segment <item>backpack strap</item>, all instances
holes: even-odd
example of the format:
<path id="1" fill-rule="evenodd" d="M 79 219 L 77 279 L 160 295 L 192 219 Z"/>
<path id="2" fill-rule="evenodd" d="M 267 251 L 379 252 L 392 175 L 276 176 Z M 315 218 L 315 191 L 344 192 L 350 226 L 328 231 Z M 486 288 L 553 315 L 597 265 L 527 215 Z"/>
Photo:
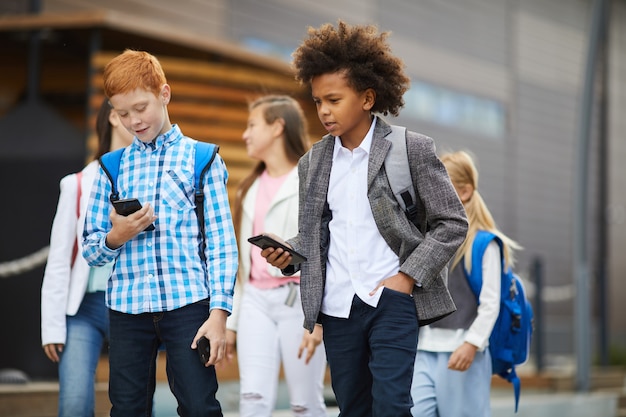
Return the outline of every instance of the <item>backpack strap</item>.
<path id="1" fill-rule="evenodd" d="M 195 147 L 194 178 L 196 213 L 199 225 L 199 229 L 201 237 L 199 252 L 201 260 L 206 264 L 205 250 L 206 246 L 205 237 L 204 204 L 204 193 L 203 189 L 204 183 L 204 177 L 214 160 L 219 148 L 217 145 L 205 142 L 197 141 Z"/>
<path id="2" fill-rule="evenodd" d="M 401 126 L 391 125 L 392 131 L 386 138 L 391 142 L 391 147 L 384 162 L 387 175 L 392 191 L 398 202 L 406 214 L 409 220 L 417 226 L 417 208 L 415 190 L 411 176 L 407 151 L 406 138 L 406 128 Z"/>
<path id="3" fill-rule="evenodd" d="M 82 183 L 81 185 L 83 171 L 76 172 L 77 186 L 77 194 L 76 213 L 77 223 L 80 216 L 80 203 L 82 192 Z M 71 268 L 74 264 L 78 253 L 78 237 L 76 237 L 74 244 L 73 251 L 72 250 Z"/>
<path id="4" fill-rule="evenodd" d="M 471 273 L 468 273 L 465 269 L 465 265 L 463 268 L 472 291 L 478 301 L 482 286 L 482 260 L 487 247 L 492 240 L 496 241 L 500 247 L 502 266 L 504 269 L 503 246 L 502 240 L 493 233 L 483 230 L 479 230 L 474 239 L 472 247 L 472 263 Z"/>
<path id="5" fill-rule="evenodd" d="M 114 151 L 109 152 L 103 155 L 99 158 L 99 162 L 105 173 L 110 180 L 112 192 L 111 191 L 110 200 L 111 202 L 119 200 L 119 193 L 117 189 L 117 180 L 121 158 L 125 148 L 121 148 Z"/>
<path id="6" fill-rule="evenodd" d="M 515 366 L 514 365 L 508 373 L 502 373 L 498 375 L 502 377 L 512 384 L 514 389 L 515 403 L 515 414 L 518 410 L 519 401 L 521 390 L 521 381 L 515 370 Z"/>

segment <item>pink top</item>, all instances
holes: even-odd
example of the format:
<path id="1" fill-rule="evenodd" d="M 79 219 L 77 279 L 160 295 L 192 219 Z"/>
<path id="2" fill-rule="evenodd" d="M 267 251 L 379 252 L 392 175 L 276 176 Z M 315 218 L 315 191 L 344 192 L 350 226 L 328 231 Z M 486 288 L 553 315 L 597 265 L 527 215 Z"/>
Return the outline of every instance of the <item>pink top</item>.
<path id="1" fill-rule="evenodd" d="M 272 177 L 265 171 L 259 176 L 259 185 L 256 199 L 253 223 L 253 235 L 257 235 L 265 232 L 273 232 L 270 230 L 265 230 L 264 220 L 271 206 L 273 200 L 280 188 L 288 177 L 289 173 L 278 177 Z M 270 274 L 268 268 L 269 264 L 261 255 L 261 250 L 259 247 L 252 245 L 250 254 L 251 260 L 250 279 L 250 283 L 258 288 L 265 289 L 275 288 L 290 282 L 299 282 L 299 276 L 283 277 L 275 277 Z M 286 238 L 282 235 L 281 238 Z"/>

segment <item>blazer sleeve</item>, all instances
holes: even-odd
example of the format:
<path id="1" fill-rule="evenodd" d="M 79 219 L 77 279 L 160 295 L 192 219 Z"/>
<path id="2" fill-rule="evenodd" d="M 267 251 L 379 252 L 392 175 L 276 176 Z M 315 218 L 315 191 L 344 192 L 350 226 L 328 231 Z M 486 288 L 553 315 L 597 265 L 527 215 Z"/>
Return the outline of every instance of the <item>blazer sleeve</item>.
<path id="1" fill-rule="evenodd" d="M 426 136 L 410 132 L 407 143 L 407 147 L 413 180 L 419 198 L 423 220 L 427 226 L 424 231 L 424 239 L 409 256 L 400 269 L 413 277 L 418 285 L 428 288 L 437 278 L 464 240 L 468 229 L 468 224 L 465 211 L 451 182 L 445 167 L 436 154 L 434 141 Z"/>

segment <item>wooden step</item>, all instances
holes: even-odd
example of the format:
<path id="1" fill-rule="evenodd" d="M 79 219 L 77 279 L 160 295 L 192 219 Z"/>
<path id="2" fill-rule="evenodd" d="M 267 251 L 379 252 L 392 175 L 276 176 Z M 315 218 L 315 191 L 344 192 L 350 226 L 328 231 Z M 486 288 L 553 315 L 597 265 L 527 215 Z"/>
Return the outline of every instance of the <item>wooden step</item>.
<path id="1" fill-rule="evenodd" d="M 19 417 L 56 417 L 58 409 L 58 382 L 32 382 L 25 384 L 0 384 L 0 415 L 4 416 Z M 95 395 L 95 417 L 105 417 L 109 415 L 110 407 L 110 403 L 108 397 L 108 383 L 104 382 L 100 382 L 96 384 Z"/>

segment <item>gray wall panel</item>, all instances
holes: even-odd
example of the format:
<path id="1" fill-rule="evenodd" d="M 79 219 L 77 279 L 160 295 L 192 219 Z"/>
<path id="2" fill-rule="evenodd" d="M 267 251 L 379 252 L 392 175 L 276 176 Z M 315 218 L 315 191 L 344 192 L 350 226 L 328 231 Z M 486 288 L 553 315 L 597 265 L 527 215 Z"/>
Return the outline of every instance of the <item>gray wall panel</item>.
<path id="1" fill-rule="evenodd" d="M 608 244 L 609 252 L 609 292 L 610 326 L 613 345 L 620 344 L 622 349 L 626 348 L 626 313 L 623 307 L 626 290 L 626 258 L 624 254 L 626 246 L 626 167 L 626 99 L 626 1 L 613 2 L 610 41 L 609 88 L 609 156 L 608 160 L 610 177 L 609 192 L 609 206 L 607 207 L 608 225 L 610 236 Z"/>
<path id="2" fill-rule="evenodd" d="M 408 1 L 396 0 L 384 1 L 384 6 L 380 10 L 380 23 L 382 27 L 392 30 L 394 34 L 426 41 L 433 47 L 448 50 L 460 55 L 466 55 L 486 61 L 504 65 L 507 61 L 507 42 L 506 35 L 507 2 L 486 0 L 482 1 L 475 0 L 459 2 L 428 0 Z"/>
<path id="3" fill-rule="evenodd" d="M 572 148 L 575 137 L 575 110 L 561 105 L 574 99 L 573 95 L 567 95 L 554 91 L 549 91 L 537 86 L 520 83 L 518 99 L 518 139 L 520 143 L 517 151 L 518 163 L 518 208 L 517 229 L 520 241 L 526 248 L 525 257 L 540 253 L 546 260 L 546 275 L 549 279 L 550 284 L 559 285 L 571 283 L 571 262 L 562 262 L 571 257 L 573 183 L 572 166 L 574 159 Z"/>
<path id="4" fill-rule="evenodd" d="M 324 23 L 336 23 L 337 19 L 341 18 L 351 23 L 367 23 L 372 22 L 371 10 L 373 1 L 348 0 L 339 2 L 326 0 L 318 1 L 298 1 L 270 0 L 261 2 L 253 0 L 232 0 L 231 4 L 232 10 L 232 25 L 230 29 L 230 35 L 235 39 L 241 41 L 250 37 L 257 37 L 274 43 L 282 48 L 292 50 L 305 38 L 308 26 L 317 27 Z"/>

